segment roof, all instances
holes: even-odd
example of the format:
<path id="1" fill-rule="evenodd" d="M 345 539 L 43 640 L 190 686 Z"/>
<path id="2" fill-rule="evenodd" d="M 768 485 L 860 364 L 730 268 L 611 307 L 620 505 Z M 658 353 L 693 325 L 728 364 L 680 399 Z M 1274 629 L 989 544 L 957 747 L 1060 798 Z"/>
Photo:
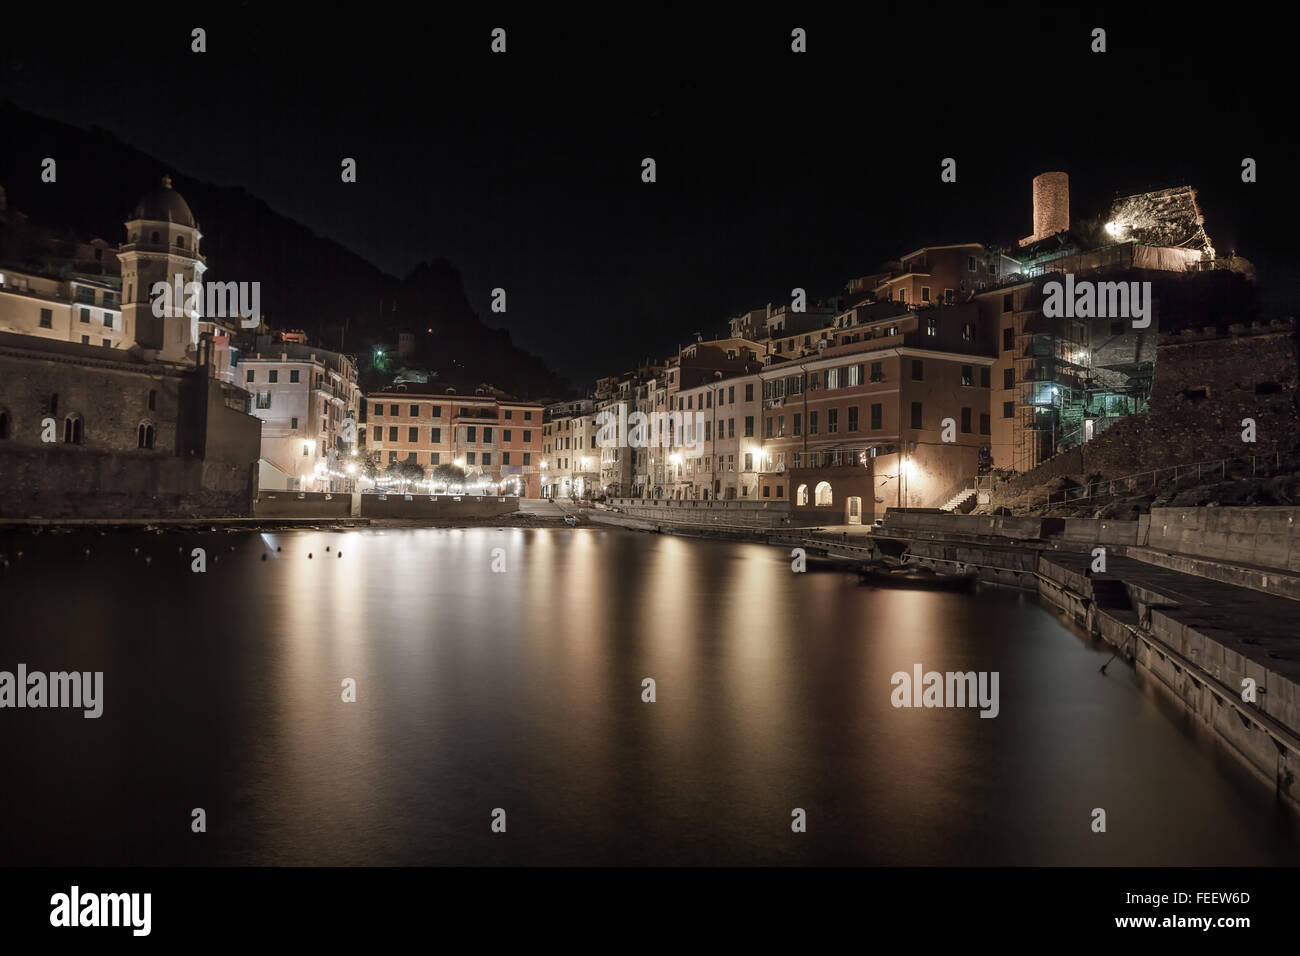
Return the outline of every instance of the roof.
<path id="1" fill-rule="evenodd" d="M 197 228 L 197 222 L 188 204 L 181 195 L 174 190 L 169 176 L 163 176 L 159 188 L 145 197 L 137 204 L 130 217 L 130 221 L 139 220 L 176 223 L 191 228 Z"/>
<path id="2" fill-rule="evenodd" d="M 923 246 L 901 257 L 900 262 L 922 253 L 929 251 L 935 251 L 951 249 L 972 248 L 984 248 L 983 243 L 975 242 L 968 242 L 964 243 L 957 243 Z"/>

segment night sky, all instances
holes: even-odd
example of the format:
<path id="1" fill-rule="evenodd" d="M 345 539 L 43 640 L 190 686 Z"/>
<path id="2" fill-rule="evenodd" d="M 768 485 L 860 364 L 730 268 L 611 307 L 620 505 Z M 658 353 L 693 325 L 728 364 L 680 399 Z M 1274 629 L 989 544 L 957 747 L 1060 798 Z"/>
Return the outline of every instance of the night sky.
<path id="1" fill-rule="evenodd" d="M 397 276 L 437 256 L 456 264 L 479 315 L 579 384 L 673 351 L 697 332 L 722 333 L 727 317 L 806 287 L 812 297 L 835 294 L 846 280 L 927 243 L 1013 241 L 1031 232 L 1030 179 L 1046 169 L 1070 172 L 1074 218 L 1096 215 L 1114 195 L 1187 182 L 1197 187 L 1214 243 L 1256 261 L 1269 303 L 1280 312 L 1298 298 L 1289 213 L 1297 150 L 1288 32 L 1254 7 L 1248 19 L 1196 18 L 1184 7 L 1173 24 L 1137 20 L 1131 5 L 1085 13 L 1047 11 L 1030 4 L 973 6 L 959 14 L 934 5 L 790 7 L 775 15 L 737 6 L 724 17 L 692 5 L 664 11 L 657 5 L 600 6 L 584 12 L 442 11 L 438 6 L 262 8 L 239 7 L 219 17 L 202 8 L 103 5 L 60 9 L 63 28 L 15 22 L 4 44 L 0 94 L 24 108 L 79 126 L 98 125 L 188 174 L 219 185 L 237 185 Z M 1109 53 L 1088 52 L 1092 27 L 1107 28 Z M 1259 183 L 1240 183 L 1242 157 L 1259 160 Z M 488 312 L 492 287 L 507 289 L 509 313 Z M 658 162 L 658 183 L 642 184 L 639 163 L 648 155 Z M 208 53 L 190 53 L 190 29 L 208 29 Z M 340 160 L 358 159 L 358 184 L 340 183 Z M 940 183 L 940 159 L 958 159 L 958 183 Z M 807 29 L 809 53 L 790 53 L 790 30 Z M 508 53 L 490 54 L 490 30 L 507 29 Z"/>

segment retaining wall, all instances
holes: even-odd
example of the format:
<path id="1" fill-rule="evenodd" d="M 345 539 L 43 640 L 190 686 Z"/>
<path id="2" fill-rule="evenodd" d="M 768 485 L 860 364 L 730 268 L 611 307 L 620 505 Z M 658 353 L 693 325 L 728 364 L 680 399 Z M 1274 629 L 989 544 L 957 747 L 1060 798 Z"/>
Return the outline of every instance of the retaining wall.
<path id="1" fill-rule="evenodd" d="M 757 528 L 789 527 L 792 521 L 789 504 L 727 500 L 695 501 L 625 499 L 610 499 L 609 503 L 631 518 L 658 523 L 679 523 L 703 526 L 737 526 Z"/>
<path id="2" fill-rule="evenodd" d="M 399 494 L 381 495 L 366 494 L 361 496 L 360 515 L 367 518 L 438 518 L 495 517 L 518 512 L 519 499 L 515 497 L 403 495 Z"/>
<path id="3" fill-rule="evenodd" d="M 284 491 L 286 492 L 264 492 L 257 498 L 254 509 L 254 516 L 258 518 L 317 518 L 326 519 L 347 518 L 352 516 L 352 497 L 350 493 L 331 494 Z"/>
<path id="4" fill-rule="evenodd" d="M 1160 550 L 1300 572 L 1300 507 L 1212 507 L 1208 508 L 1152 508 L 1149 520 L 1149 531 L 1143 544 Z"/>

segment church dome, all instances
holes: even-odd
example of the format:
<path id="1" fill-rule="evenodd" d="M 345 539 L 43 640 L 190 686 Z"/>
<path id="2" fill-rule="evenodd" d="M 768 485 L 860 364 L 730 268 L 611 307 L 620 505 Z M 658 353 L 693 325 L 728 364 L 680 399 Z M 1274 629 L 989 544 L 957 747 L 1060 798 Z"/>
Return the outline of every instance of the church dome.
<path id="1" fill-rule="evenodd" d="M 160 188 L 141 200 L 131 214 L 130 220 L 145 220 L 163 222 L 170 222 L 196 229 L 197 224 L 189 206 L 182 196 L 172 188 L 171 177 L 162 176 Z"/>

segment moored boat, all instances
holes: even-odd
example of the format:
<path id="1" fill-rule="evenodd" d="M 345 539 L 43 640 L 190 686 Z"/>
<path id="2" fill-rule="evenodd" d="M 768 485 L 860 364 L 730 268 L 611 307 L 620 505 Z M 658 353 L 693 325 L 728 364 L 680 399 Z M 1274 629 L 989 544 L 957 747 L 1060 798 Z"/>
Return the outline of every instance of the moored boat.
<path id="1" fill-rule="evenodd" d="M 925 567 L 912 565 L 895 567 L 877 566 L 864 568 L 859 571 L 860 583 L 884 587 L 948 590 L 965 590 L 971 588 L 979 578 L 975 570 L 947 573 L 941 573 Z"/>

